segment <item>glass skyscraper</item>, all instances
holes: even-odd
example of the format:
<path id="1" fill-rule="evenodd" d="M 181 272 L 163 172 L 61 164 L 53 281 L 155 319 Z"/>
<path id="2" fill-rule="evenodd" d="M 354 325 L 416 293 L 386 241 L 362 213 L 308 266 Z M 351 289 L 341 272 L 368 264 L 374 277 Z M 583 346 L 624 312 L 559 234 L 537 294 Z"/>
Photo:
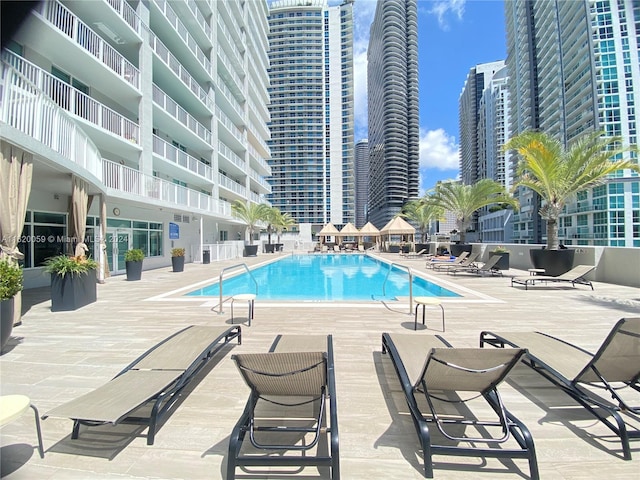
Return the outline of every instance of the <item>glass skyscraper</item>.
<path id="1" fill-rule="evenodd" d="M 640 3 L 632 0 L 587 0 L 560 2 L 529 0 L 505 1 L 505 12 L 507 32 L 507 64 L 510 80 L 510 127 L 512 136 L 529 129 L 538 129 L 555 136 L 568 146 L 585 132 L 602 131 L 609 136 L 621 136 L 625 145 L 637 145 L 637 109 L 640 104 Z M 581 193 L 566 209 L 560 220 L 559 236 L 562 244 L 640 247 L 640 182 L 637 173 L 625 169 L 609 178 L 605 184 Z M 532 192 L 519 188 L 520 211 L 514 218 L 514 241 L 522 243 L 541 243 L 545 234 L 538 215 L 539 201 Z M 629 152 L 630 158 L 637 158 L 636 154 Z"/>
<path id="2" fill-rule="evenodd" d="M 417 32 L 417 0 L 378 0 L 374 20 L 371 26 L 368 54 L 368 133 L 370 166 L 369 191 L 369 219 L 376 227 L 381 228 L 398 213 L 406 201 L 419 196 L 419 102 Z"/>
<path id="3" fill-rule="evenodd" d="M 352 2 L 347 0 L 339 6 L 329 7 L 326 0 L 280 0 L 270 4 L 269 21 L 271 100 L 270 110 L 272 187 L 271 203 L 283 212 L 290 213 L 298 223 L 324 224 L 330 221 L 337 225 L 355 221 L 354 152 L 353 41 L 353 25 Z"/>

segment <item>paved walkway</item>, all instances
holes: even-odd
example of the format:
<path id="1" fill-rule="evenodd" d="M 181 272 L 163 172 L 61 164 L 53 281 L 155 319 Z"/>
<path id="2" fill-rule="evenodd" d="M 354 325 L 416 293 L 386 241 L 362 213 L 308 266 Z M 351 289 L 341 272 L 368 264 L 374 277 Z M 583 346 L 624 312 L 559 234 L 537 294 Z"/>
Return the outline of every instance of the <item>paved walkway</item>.
<path id="1" fill-rule="evenodd" d="M 421 479 L 423 464 L 414 428 L 390 360 L 381 353 L 381 332 L 427 335 L 440 334 L 440 309 L 427 309 L 427 327 L 414 332 L 406 301 L 395 304 L 270 303 L 257 298 L 252 327 L 246 327 L 246 306 L 238 303 L 235 313 L 244 323 L 242 345 L 228 348 L 159 430 L 154 446 L 148 446 L 138 427 L 124 426 L 81 429 L 80 440 L 70 440 L 71 420 L 50 418 L 42 422 L 46 456 L 42 460 L 34 450 L 36 439 L 32 416 L 27 415 L 1 429 L 0 453 L 3 475 L 8 479 L 224 479 L 228 437 L 246 402 L 247 390 L 230 358 L 230 352 L 265 352 L 277 334 L 334 334 L 339 413 L 342 479 Z M 182 327 L 192 324 L 222 325 L 231 323 L 228 304 L 221 315 L 211 310 L 216 300 L 184 299 L 179 291 L 197 283 L 215 281 L 223 267 L 243 262 L 254 264 L 274 258 L 274 254 L 206 265 L 187 264 L 183 273 L 172 273 L 170 267 L 144 272 L 140 282 L 127 282 L 124 276 L 110 278 L 98 288 L 98 302 L 74 312 L 51 312 L 48 288 L 24 291 L 23 324 L 15 328 L 5 353 L 0 357 L 1 394 L 28 394 L 42 413 L 105 383 L 146 349 Z M 593 292 L 587 287 L 537 285 L 527 290 L 510 287 L 509 275 L 527 273 L 511 269 L 504 278 L 427 273 L 423 260 L 405 260 L 397 255 L 386 255 L 390 260 L 402 262 L 466 295 L 462 300 L 444 300 L 447 322 L 446 338 L 455 346 L 477 346 L 480 330 L 540 330 L 559 335 L 588 349 L 596 349 L 613 324 L 622 317 L 640 316 L 640 292 L 633 288 L 597 283 Z M 501 389 L 506 406 L 529 427 L 535 440 L 542 479 L 567 479 L 608 478 L 636 480 L 640 479 L 640 441 L 632 443 L 633 461 L 622 461 L 620 443 L 606 428 L 546 380 L 520 365 Z M 525 461 L 438 456 L 435 465 L 435 479 L 522 479 L 530 475 Z M 254 471 L 249 474 L 238 469 L 238 478 L 286 478 L 292 475 Z M 328 478 L 313 467 L 294 474 L 294 478 Z"/>

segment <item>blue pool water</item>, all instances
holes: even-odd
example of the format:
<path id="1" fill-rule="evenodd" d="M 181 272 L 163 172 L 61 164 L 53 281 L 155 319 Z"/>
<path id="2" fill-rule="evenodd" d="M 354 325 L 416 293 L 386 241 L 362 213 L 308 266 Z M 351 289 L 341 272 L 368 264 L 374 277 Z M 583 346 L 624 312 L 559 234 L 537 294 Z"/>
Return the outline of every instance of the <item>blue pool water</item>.
<path id="1" fill-rule="evenodd" d="M 365 255 L 357 254 L 315 254 L 311 255 L 291 255 L 252 270 L 251 272 L 258 285 L 257 293 L 262 300 L 352 301 L 373 300 L 394 300 L 397 296 L 405 297 L 409 296 L 409 278 L 405 269 L 399 269 Z M 223 279 L 223 297 L 241 293 L 255 293 L 256 287 L 250 275 L 246 273 Z M 414 275 L 412 296 L 456 297 L 460 295 Z M 219 284 L 217 283 L 189 292 L 187 296 L 219 296 Z M 390 267 L 392 269 L 385 286 L 383 295 L 383 285 Z"/>

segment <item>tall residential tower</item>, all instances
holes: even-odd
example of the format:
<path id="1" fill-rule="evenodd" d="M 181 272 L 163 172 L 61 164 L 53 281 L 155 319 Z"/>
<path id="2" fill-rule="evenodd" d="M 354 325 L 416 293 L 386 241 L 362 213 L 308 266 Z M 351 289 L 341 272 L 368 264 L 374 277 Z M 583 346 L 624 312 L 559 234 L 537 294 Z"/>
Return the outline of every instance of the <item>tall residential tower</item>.
<path id="1" fill-rule="evenodd" d="M 336 224 L 344 224 L 355 220 L 354 151 L 353 35 L 352 1 L 348 0 L 338 6 L 329 7 L 326 0 L 280 0 L 270 4 L 269 23 L 271 98 L 270 108 L 272 189 L 271 202 L 283 212 L 290 213 L 297 222 L 321 225 L 330 221 Z"/>
<path id="2" fill-rule="evenodd" d="M 507 35 L 507 66 L 509 71 L 511 108 L 510 117 L 511 134 L 515 135 L 529 129 L 537 129 L 555 136 L 567 147 L 585 132 L 602 131 L 609 136 L 621 136 L 625 145 L 638 145 L 637 112 L 640 105 L 640 4 L 632 0 L 584 0 L 566 1 L 514 0 L 505 3 Z M 560 220 L 559 231 L 560 242 L 573 245 L 640 246 L 640 181 L 637 173 L 625 169 L 608 178 L 605 184 L 581 193 L 566 209 Z M 531 192 L 520 188 L 519 195 L 522 210 L 514 218 L 514 240 L 523 243 L 541 243 L 545 236 L 538 214 L 539 202 Z M 629 151 L 628 156 L 637 159 L 637 154 Z"/>
<path id="3" fill-rule="evenodd" d="M 417 0 L 378 0 L 374 20 L 371 26 L 368 53 L 368 112 L 369 170 L 369 219 L 376 227 L 381 228 L 398 213 L 406 201 L 419 196 L 419 101 L 417 24 Z"/>

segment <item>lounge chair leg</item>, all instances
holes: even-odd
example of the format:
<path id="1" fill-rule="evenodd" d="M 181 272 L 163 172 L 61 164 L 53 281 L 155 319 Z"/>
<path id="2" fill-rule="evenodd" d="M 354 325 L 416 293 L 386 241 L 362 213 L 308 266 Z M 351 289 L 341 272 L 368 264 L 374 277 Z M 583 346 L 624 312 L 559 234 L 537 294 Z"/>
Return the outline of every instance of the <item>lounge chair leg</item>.
<path id="1" fill-rule="evenodd" d="M 78 420 L 74 420 L 74 425 L 73 425 L 71 438 L 73 439 L 77 439 L 79 435 L 80 422 Z"/>
<path id="2" fill-rule="evenodd" d="M 36 407 L 32 404 L 30 406 L 34 411 L 36 428 L 38 440 L 38 450 L 41 458 L 44 458 L 44 450 L 41 429 L 40 422 L 39 413 Z"/>

